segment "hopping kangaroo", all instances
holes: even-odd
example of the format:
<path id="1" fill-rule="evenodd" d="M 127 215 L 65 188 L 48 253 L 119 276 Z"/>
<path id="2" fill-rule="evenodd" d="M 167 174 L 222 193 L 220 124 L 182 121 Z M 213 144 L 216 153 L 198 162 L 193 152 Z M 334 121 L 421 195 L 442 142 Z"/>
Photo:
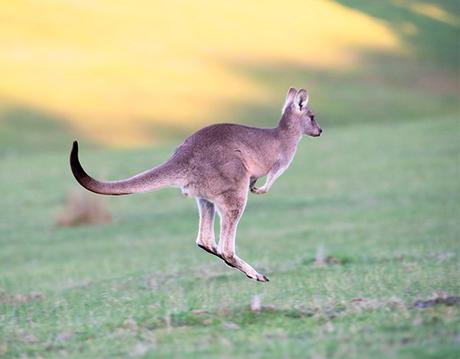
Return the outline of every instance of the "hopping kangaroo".
<path id="1" fill-rule="evenodd" d="M 307 105 L 309 97 L 305 90 L 289 88 L 278 126 L 274 128 L 257 128 L 234 124 L 217 124 L 206 127 L 194 133 L 179 145 L 169 160 L 151 169 L 127 179 L 115 181 L 98 181 L 89 176 L 82 167 L 78 158 L 78 144 L 75 140 L 70 156 L 70 163 L 73 174 L 78 182 L 86 189 L 99 194 L 112 195 L 122 195 L 155 190 L 165 187 L 179 187 L 185 195 L 196 198 L 200 215 L 197 245 L 208 252 L 221 258 L 226 264 L 243 272 L 248 277 L 266 283 L 268 279 L 235 254 L 235 239 L 238 223 L 245 209 L 249 190 L 256 194 L 267 193 L 274 182 L 289 166 L 295 154 L 297 145 L 303 135 L 320 136 L 322 131 L 315 119 L 314 114 Z M 220 239 L 217 245 L 214 236 L 214 219 L 216 210 L 220 217 Z M 260 187 L 255 186 L 257 180 L 266 175 L 266 183 Z"/>

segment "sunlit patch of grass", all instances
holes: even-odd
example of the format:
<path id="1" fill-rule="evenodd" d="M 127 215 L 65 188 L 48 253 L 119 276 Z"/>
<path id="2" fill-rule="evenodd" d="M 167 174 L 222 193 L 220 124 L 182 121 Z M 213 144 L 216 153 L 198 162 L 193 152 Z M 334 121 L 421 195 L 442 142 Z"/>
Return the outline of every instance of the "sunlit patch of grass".
<path id="1" fill-rule="evenodd" d="M 191 2 L 138 1 L 134 4 L 121 2 L 99 1 L 62 2 L 55 0 L 37 2 L 19 1 L 3 3 L 0 18 L 0 70 L 2 74 L 0 85 L 0 97 L 58 115 L 85 136 L 103 143 L 121 146 L 144 145 L 151 142 L 153 136 L 148 130 L 153 122 L 173 125 L 189 129 L 214 120 L 225 106 L 243 100 L 258 103 L 269 100 L 269 95 L 261 85 L 231 68 L 229 62 L 262 62 L 266 61 L 292 63 L 326 69 L 336 69 L 358 64 L 357 50 L 370 49 L 401 52 L 397 36 L 383 23 L 369 16 L 331 1 L 292 1 L 285 3 L 272 0 L 261 4 L 244 1 L 220 2 L 206 0 Z"/>
<path id="2" fill-rule="evenodd" d="M 431 4 L 418 1 L 410 1 L 410 2 L 398 0 L 394 0 L 394 3 L 400 6 L 407 7 L 412 11 L 416 13 L 430 18 L 437 21 L 443 22 L 450 25 L 455 27 L 460 28 L 460 19 L 453 14 L 449 13 L 440 7 L 434 4 Z"/>

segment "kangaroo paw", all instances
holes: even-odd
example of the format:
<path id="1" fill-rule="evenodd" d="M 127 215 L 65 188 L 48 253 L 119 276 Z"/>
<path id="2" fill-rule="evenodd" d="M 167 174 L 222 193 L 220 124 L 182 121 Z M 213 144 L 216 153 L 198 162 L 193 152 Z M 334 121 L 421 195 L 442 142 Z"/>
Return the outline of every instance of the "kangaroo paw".
<path id="1" fill-rule="evenodd" d="M 259 194 L 263 194 L 267 193 L 267 190 L 263 187 L 259 188 L 255 187 L 252 187 L 251 190 L 252 193 Z"/>

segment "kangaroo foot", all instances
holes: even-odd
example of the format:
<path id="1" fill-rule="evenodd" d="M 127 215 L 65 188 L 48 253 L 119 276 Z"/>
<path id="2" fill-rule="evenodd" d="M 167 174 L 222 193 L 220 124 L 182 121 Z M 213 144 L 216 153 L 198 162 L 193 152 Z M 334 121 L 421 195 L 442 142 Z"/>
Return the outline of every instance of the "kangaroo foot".
<path id="1" fill-rule="evenodd" d="M 263 282 L 269 282 L 269 278 L 264 275 L 257 273 L 255 277 L 251 276 L 247 274 L 246 275 L 248 278 L 258 280 L 256 281 Z"/>
<path id="2" fill-rule="evenodd" d="M 245 274 L 249 278 L 254 279 L 261 282 L 267 282 L 270 280 L 264 275 L 260 274 L 253 268 L 243 260 L 235 255 L 234 254 L 230 255 L 221 254 L 221 257 L 228 266 L 233 267 L 239 270 Z"/>
<path id="3" fill-rule="evenodd" d="M 232 268 L 236 268 L 239 269 L 234 262 L 230 259 L 226 259 L 226 257 L 225 257 L 221 254 L 217 254 L 217 256 L 219 256 L 226 264 L 227 265 Z"/>
<path id="4" fill-rule="evenodd" d="M 198 243 L 197 242 L 198 247 L 202 248 L 202 249 L 211 254 L 215 255 L 219 257 L 221 257 L 217 252 L 217 248 L 213 246 L 214 247 L 208 247 L 202 244 Z"/>

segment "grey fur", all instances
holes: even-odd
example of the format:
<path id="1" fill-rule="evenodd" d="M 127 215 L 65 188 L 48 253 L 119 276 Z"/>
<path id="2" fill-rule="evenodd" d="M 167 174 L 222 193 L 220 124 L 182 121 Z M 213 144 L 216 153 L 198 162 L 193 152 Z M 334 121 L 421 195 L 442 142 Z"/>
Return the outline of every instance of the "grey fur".
<path id="1" fill-rule="evenodd" d="M 78 158 L 78 145 L 75 140 L 70 157 L 71 169 L 78 182 L 87 189 L 100 194 L 119 195 L 156 190 L 163 187 L 179 187 L 185 195 L 197 198 L 200 217 L 199 231 L 196 242 L 200 247 L 224 260 L 228 265 L 237 268 L 251 278 L 264 282 L 268 281 L 267 277 L 259 273 L 235 254 L 235 238 L 238 223 L 245 209 L 249 189 L 252 193 L 261 194 L 268 192 L 273 183 L 288 167 L 294 157 L 297 145 L 303 135 L 320 136 L 322 130 L 314 119 L 314 115 L 308 106 L 308 95 L 306 90 L 290 88 L 287 95 L 278 126 L 274 128 L 257 128 L 234 124 L 217 124 L 206 127 L 189 136 L 176 150 L 169 160 L 158 166 L 125 180 L 104 182 L 93 179 L 83 170 Z M 220 238 L 217 246 L 214 236 L 214 218 L 216 210 L 221 219 Z M 261 188 L 255 187 L 257 179 L 267 175 L 265 184 Z"/>

